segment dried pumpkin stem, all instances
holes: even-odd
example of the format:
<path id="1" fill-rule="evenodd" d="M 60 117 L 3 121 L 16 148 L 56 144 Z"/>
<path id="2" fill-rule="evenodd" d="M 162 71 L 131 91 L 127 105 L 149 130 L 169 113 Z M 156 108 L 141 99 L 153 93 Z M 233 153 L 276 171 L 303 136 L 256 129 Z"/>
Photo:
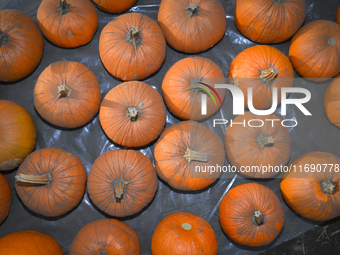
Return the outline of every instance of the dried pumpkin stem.
<path id="1" fill-rule="evenodd" d="M 115 193 L 115 197 L 120 199 L 124 193 L 124 189 L 125 189 L 128 183 L 129 182 L 125 181 L 122 177 L 121 177 L 117 178 L 117 179 L 113 181 Z"/>
<path id="2" fill-rule="evenodd" d="M 74 89 L 69 88 L 65 83 L 65 81 L 62 85 L 58 86 L 58 94 L 57 98 L 70 97 L 73 90 Z"/>
<path id="3" fill-rule="evenodd" d="M 126 111 L 126 116 L 130 121 L 134 122 L 138 120 L 140 116 L 142 111 L 136 106 L 132 105 L 133 106 L 128 106 L 126 107 L 127 113 Z"/>
<path id="4" fill-rule="evenodd" d="M 15 175 L 16 182 L 22 182 L 36 184 L 42 184 L 47 185 L 54 180 L 53 176 L 49 173 L 41 175 L 34 175 L 20 174 L 16 176 Z"/>
<path id="5" fill-rule="evenodd" d="M 332 46 L 335 45 L 336 45 L 337 42 L 335 38 L 331 37 L 330 37 L 328 38 L 327 39 L 327 43 Z"/>
<path id="6" fill-rule="evenodd" d="M 5 45 L 6 45 L 8 41 L 8 37 L 7 34 L 4 33 L 0 31 L 0 46 Z"/>
<path id="7" fill-rule="evenodd" d="M 261 135 L 255 140 L 258 146 L 260 146 L 260 150 L 262 151 L 263 150 L 265 146 L 269 147 L 273 145 L 274 143 L 274 138 L 272 136 L 266 137 L 262 135 Z"/>
<path id="8" fill-rule="evenodd" d="M 187 13 L 190 17 L 198 16 L 199 12 L 199 5 L 198 7 L 197 3 L 190 3 L 185 9 Z"/>
<path id="9" fill-rule="evenodd" d="M 56 6 L 58 7 L 58 10 L 62 16 L 63 15 L 66 14 L 68 11 L 69 13 L 69 8 L 70 4 L 67 4 L 66 0 L 60 0 L 60 5 Z"/>
<path id="10" fill-rule="evenodd" d="M 276 76 L 277 78 L 278 72 L 275 67 L 270 67 L 270 68 L 263 70 L 262 69 L 259 77 L 259 78 L 263 80 L 264 82 L 268 83 L 272 81 Z"/>
<path id="11" fill-rule="evenodd" d="M 253 216 L 252 214 L 251 220 L 255 226 L 261 225 L 264 224 L 264 213 L 263 215 L 260 211 L 256 210 L 255 209 Z"/>
<path id="12" fill-rule="evenodd" d="M 105 253 L 101 252 L 100 253 L 99 255 L 109 255 L 109 253 Z"/>
<path id="13" fill-rule="evenodd" d="M 137 47 L 140 43 L 141 42 L 140 31 L 139 32 L 138 27 L 131 26 L 128 32 L 127 39 L 133 46 Z"/>
<path id="14" fill-rule="evenodd" d="M 328 180 L 323 180 L 321 183 L 322 187 L 322 191 L 325 193 L 332 194 L 334 193 L 337 187 L 337 184 L 332 181 L 331 179 L 326 179 Z"/>
<path id="15" fill-rule="evenodd" d="M 189 149 L 190 148 L 187 148 L 185 154 L 182 156 L 189 162 L 194 161 L 207 162 L 208 160 L 208 154 Z"/>
<path id="16" fill-rule="evenodd" d="M 276 2 L 281 3 L 287 1 L 285 0 L 274 0 L 274 2 Z"/>
<path id="17" fill-rule="evenodd" d="M 183 223 L 181 226 L 182 228 L 186 230 L 190 230 L 192 227 L 192 225 L 188 223 Z"/>

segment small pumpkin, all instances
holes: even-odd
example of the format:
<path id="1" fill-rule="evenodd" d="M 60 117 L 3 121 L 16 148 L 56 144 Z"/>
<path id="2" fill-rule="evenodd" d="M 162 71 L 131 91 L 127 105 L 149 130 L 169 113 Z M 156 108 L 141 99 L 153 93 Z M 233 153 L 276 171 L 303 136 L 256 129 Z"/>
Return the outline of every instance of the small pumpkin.
<path id="1" fill-rule="evenodd" d="M 26 13 L 17 10 L 5 9 L 0 11 L 0 81 L 11 82 L 16 81 L 27 76 L 29 74 L 36 68 L 42 58 L 44 45 L 44 39 L 35 21 Z"/>
<path id="2" fill-rule="evenodd" d="M 219 218 L 222 229 L 232 240 L 240 244 L 250 246 L 261 246 L 269 244 L 276 238 L 283 228 L 284 222 L 284 214 L 282 206 L 278 198 L 272 190 L 263 185 L 255 183 L 247 183 L 236 186 L 229 190 L 222 200 L 219 207 Z"/>
<path id="3" fill-rule="evenodd" d="M 65 128 L 74 128 L 82 126 L 91 121 L 98 112 L 101 102 L 101 92 L 99 84 L 96 77 L 91 70 L 82 64 L 71 61 L 62 61 L 53 63 L 44 70 L 39 77 L 35 85 L 33 95 L 34 105 L 39 114 L 46 120 L 54 125 Z"/>
<path id="4" fill-rule="evenodd" d="M 221 103 L 213 92 L 211 92 L 215 99 L 215 101 L 209 96 L 207 99 L 207 115 L 201 115 L 201 101 L 202 93 L 207 93 L 202 90 L 202 85 L 207 84 L 214 88 L 216 84 L 225 83 L 223 72 L 214 62 L 206 58 L 198 57 L 189 57 L 180 60 L 171 67 L 166 74 L 163 80 L 162 87 L 162 91 L 165 102 L 171 112 L 182 119 L 200 120 L 208 117 L 215 113 L 221 106 Z M 223 102 L 225 95 L 225 89 L 216 89 L 216 91 Z M 210 89 L 203 86 L 203 88 L 208 90 Z"/>
<path id="5" fill-rule="evenodd" d="M 1 173 L 0 176 L 0 224 L 4 221 L 9 213 L 10 209 L 11 201 L 11 189 L 7 180 Z"/>
<path id="6" fill-rule="evenodd" d="M 21 106 L 11 101 L 5 100 L 0 100 L 0 171 L 9 170 L 19 166 L 28 154 L 32 152 L 35 146 L 36 138 L 36 131 L 34 123 L 29 113 Z"/>
<path id="7" fill-rule="evenodd" d="M 87 175 L 84 166 L 77 156 L 62 149 L 49 147 L 35 151 L 29 155 L 20 166 L 15 177 L 16 181 L 15 186 L 17 193 L 24 205 L 34 212 L 47 217 L 56 217 L 65 214 L 75 207 L 81 200 L 84 194 Z"/>
<path id="8" fill-rule="evenodd" d="M 136 80 L 140 80 L 145 78 L 156 72 L 161 66 L 165 58 L 166 44 L 162 31 L 156 22 L 147 16 L 139 13 L 129 13 L 118 16 L 105 26 L 101 33 L 99 43 L 99 53 L 103 64 L 110 74 L 124 81 Z"/>
<path id="9" fill-rule="evenodd" d="M 290 171 L 283 174 L 280 185 L 282 195 L 286 203 L 297 213 L 306 218 L 317 221 L 323 221 L 332 219 L 338 217 L 340 214 L 340 194 L 339 190 L 340 184 L 340 174 L 339 170 L 340 164 L 340 158 L 329 153 L 323 152 L 309 152 L 294 160 L 289 167 Z"/>
<path id="10" fill-rule="evenodd" d="M 159 177 L 169 184 L 172 187 L 179 190 L 199 190 L 208 186 L 217 180 L 222 172 L 215 171 L 211 173 L 206 169 L 210 166 L 223 166 L 225 159 L 223 145 L 218 136 L 210 129 L 204 125 L 194 121 L 185 121 L 171 126 L 164 131 L 156 144 L 154 153 L 156 169 Z"/>
<path id="11" fill-rule="evenodd" d="M 226 14 L 222 5 L 219 0 L 162 0 L 159 8 L 158 17 L 158 22 L 164 34 L 167 43 L 172 47 L 180 51 L 188 53 L 195 53 L 203 51 L 210 48 L 220 41 L 225 33 L 227 24 L 226 19 Z"/>
<path id="12" fill-rule="evenodd" d="M 157 226 L 153 234 L 151 244 L 151 255 L 194 255 L 198 254 L 217 255 L 218 250 L 218 246 L 215 232 L 206 220 L 194 214 L 183 212 L 176 212 L 165 217 Z"/>
<path id="13" fill-rule="evenodd" d="M 271 107 L 273 103 L 273 88 L 277 88 L 277 102 L 280 103 L 281 99 L 281 87 L 291 87 L 293 84 L 294 73 L 293 68 L 288 58 L 280 51 L 272 47 L 265 45 L 258 45 L 246 49 L 237 55 L 232 62 L 229 68 L 229 76 L 230 82 L 242 90 L 244 97 L 245 107 L 247 107 L 248 98 L 247 95 L 248 88 L 252 88 L 252 102 L 255 109 L 267 109 Z"/>
<path id="14" fill-rule="evenodd" d="M 292 0 L 288 1 L 282 0 L 259 0 L 255 1 L 251 0 L 237 0 L 235 8 L 235 24 L 242 34 L 254 41 L 265 44 L 274 43 L 278 43 L 286 40 L 293 36 L 303 23 L 305 19 L 306 5 L 304 0 Z"/>
<path id="15" fill-rule="evenodd" d="M 334 22 L 326 20 L 316 20 L 304 25 L 294 36 L 291 41 L 289 52 L 289 58 L 295 70 L 303 77 L 315 81 L 323 81 L 326 79 L 336 76 L 340 71 L 340 60 L 337 55 L 340 51 L 340 25 Z"/>
<path id="16" fill-rule="evenodd" d="M 257 178 L 270 178 L 279 172 L 274 169 L 276 167 L 284 166 L 288 161 L 290 157 L 290 138 L 288 128 L 281 126 L 281 119 L 274 114 L 263 116 L 255 115 L 250 112 L 245 112 L 246 114 L 237 116 L 232 122 L 236 124 L 230 124 L 226 130 L 225 134 L 224 143 L 227 158 L 230 164 L 236 167 L 237 171 L 248 177 Z M 266 171 L 263 166 L 267 167 Z"/>
<path id="17" fill-rule="evenodd" d="M 158 181 L 156 172 L 150 159 L 138 151 L 128 150 L 115 150 L 108 151 L 100 155 L 95 161 L 91 168 L 88 179 L 88 193 L 92 201 L 99 209 L 112 216 L 119 217 L 131 216 L 142 210 L 153 198 L 158 187 Z"/>
<path id="18" fill-rule="evenodd" d="M 118 13 L 123 12 L 132 7 L 136 0 L 92 0 L 93 2 L 100 10 L 112 13 Z"/>
<path id="19" fill-rule="evenodd" d="M 64 255 L 63 251 L 60 245 L 54 238 L 49 235 L 37 231 L 29 230 L 20 231 L 8 234 L 0 238 L 0 254 L 20 255 L 24 254 L 35 255 L 40 255 L 44 254 L 53 255 Z"/>
<path id="20" fill-rule="evenodd" d="M 40 29 L 44 35 L 49 41 L 58 46 L 68 48 L 72 48 L 87 44 L 93 37 L 98 25 L 98 18 L 96 10 L 92 3 L 88 0 L 43 0 L 40 5 L 37 12 L 37 21 Z"/>
<path id="21" fill-rule="evenodd" d="M 340 108 L 340 76 L 338 75 L 329 85 L 326 90 L 323 101 L 324 111 L 329 121 L 338 127 L 340 127 L 340 118 L 339 114 Z"/>
<path id="22" fill-rule="evenodd" d="M 104 99 L 100 107 L 99 120 L 107 136 L 114 142 L 127 147 L 139 147 L 147 145 L 156 139 L 160 134 L 165 126 L 166 118 L 166 112 L 162 97 L 160 95 L 155 89 L 142 82 L 134 81 L 122 83 L 110 90 Z"/>

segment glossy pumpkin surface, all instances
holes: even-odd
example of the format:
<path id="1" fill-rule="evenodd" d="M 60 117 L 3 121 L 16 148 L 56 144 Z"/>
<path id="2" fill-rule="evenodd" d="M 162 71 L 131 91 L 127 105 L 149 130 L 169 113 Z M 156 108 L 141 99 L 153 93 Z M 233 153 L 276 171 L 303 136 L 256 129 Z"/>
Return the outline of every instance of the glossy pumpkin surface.
<path id="1" fill-rule="evenodd" d="M 5 220 L 10 210 L 11 200 L 11 189 L 9 184 L 6 178 L 1 174 L 0 175 L 0 224 Z"/>
<path id="2" fill-rule="evenodd" d="M 112 13 L 119 13 L 125 11 L 131 7 L 137 1 L 135 0 L 93 0 L 93 3 L 101 10 Z"/>
<path id="3" fill-rule="evenodd" d="M 329 121 L 338 127 L 340 127 L 340 76 L 337 76 L 328 86 L 324 95 L 323 103 L 324 111 Z"/>

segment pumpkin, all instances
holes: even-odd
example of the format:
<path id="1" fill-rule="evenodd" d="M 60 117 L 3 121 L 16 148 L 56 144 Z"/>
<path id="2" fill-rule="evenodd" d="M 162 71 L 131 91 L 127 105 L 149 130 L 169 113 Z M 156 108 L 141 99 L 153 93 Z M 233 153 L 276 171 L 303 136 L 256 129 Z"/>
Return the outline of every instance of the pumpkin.
<path id="1" fill-rule="evenodd" d="M 17 255 L 27 254 L 32 255 L 40 255 L 44 254 L 53 255 L 62 255 L 64 254 L 62 249 L 58 242 L 52 237 L 46 234 L 37 231 L 29 230 L 20 231 L 8 234 L 0 238 L 0 254 Z"/>
<path id="2" fill-rule="evenodd" d="M 317 221 L 323 221 L 332 219 L 340 215 L 340 192 L 339 194 L 340 176 L 339 170 L 340 162 L 340 158 L 329 153 L 323 152 L 309 152 L 294 160 L 289 167 L 290 171 L 283 174 L 280 185 L 282 195 L 286 203 L 297 213 L 306 218 Z"/>
<path id="3" fill-rule="evenodd" d="M 265 44 L 274 43 L 278 43 L 286 40 L 293 36 L 304 22 L 305 18 L 306 7 L 305 0 L 291 0 L 287 1 L 283 0 L 260 0 L 256 1 L 250 0 L 237 0 L 235 8 L 235 23 L 239 31 L 245 36 L 254 41 Z"/>
<path id="4" fill-rule="evenodd" d="M 284 214 L 282 206 L 278 198 L 272 190 L 263 185 L 255 183 L 247 183 L 236 186 L 228 191 L 221 201 L 219 208 L 219 218 L 222 229 L 232 240 L 240 244 L 250 246 L 262 246 L 271 243 L 278 235 L 282 229 L 284 224 Z"/>
<path id="5" fill-rule="evenodd" d="M 222 5 L 219 0 L 162 0 L 159 8 L 158 17 L 158 22 L 164 34 L 167 43 L 172 47 L 180 51 L 188 53 L 195 53 L 203 51 L 210 48 L 221 40 L 226 30 L 226 14 Z"/>
<path id="6" fill-rule="evenodd" d="M 211 172 L 207 169 L 212 166 L 223 166 L 225 159 L 223 145 L 218 136 L 210 129 L 204 125 L 194 121 L 185 121 L 171 126 L 164 131 L 156 144 L 154 151 L 155 163 L 158 176 L 166 182 L 172 187 L 179 190 L 199 190 L 208 186 L 217 180 L 221 173 L 220 171 Z"/>
<path id="7" fill-rule="evenodd" d="M 9 170 L 18 167 L 28 154 L 31 153 L 35 146 L 36 138 L 36 131 L 34 123 L 29 113 L 21 106 L 11 101 L 5 100 L 0 100 L 0 171 Z"/>
<path id="8" fill-rule="evenodd" d="M 127 147 L 139 147 L 147 145 L 156 139 L 160 134 L 165 126 L 166 118 L 166 112 L 162 97 L 160 95 L 157 91 L 143 82 L 132 81 L 122 83 L 110 90 L 108 94 L 105 97 L 100 108 L 99 120 L 106 134 L 114 142 Z"/>
<path id="9" fill-rule="evenodd" d="M 15 186 L 17 193 L 24 205 L 34 212 L 47 217 L 54 217 L 62 215 L 73 209 L 81 200 L 84 194 L 87 175 L 84 166 L 77 156 L 62 149 L 50 147 L 35 151 L 29 155 L 20 166 L 15 177 L 16 181 Z"/>
<path id="10" fill-rule="evenodd" d="M 112 216 L 121 217 L 130 216 L 135 214 L 142 210 L 153 198 L 158 187 L 158 181 L 156 172 L 150 159 L 138 151 L 128 150 L 115 150 L 108 151 L 100 155 L 95 161 L 91 168 L 88 179 L 88 192 L 92 201 L 99 209 Z"/>
<path id="11" fill-rule="evenodd" d="M 0 224 L 5 220 L 9 212 L 11 203 L 11 189 L 7 180 L 1 173 L 0 175 Z"/>
<path id="12" fill-rule="evenodd" d="M 33 95 L 34 105 L 39 114 L 46 120 L 56 126 L 66 128 L 74 128 L 82 126 L 91 121 L 98 112 L 101 102 L 101 92 L 99 84 L 96 77 L 91 70 L 82 64 L 70 61 L 62 61 L 53 63 L 44 70 L 39 77 L 35 85 Z"/>
<path id="13" fill-rule="evenodd" d="M 30 74 L 38 65 L 42 57 L 44 45 L 44 39 L 35 22 L 28 14 L 20 11 L 8 9 L 0 10 L 0 81 L 11 82 L 16 81 Z"/>
<path id="14" fill-rule="evenodd" d="M 225 83 L 223 72 L 214 62 L 208 59 L 200 57 L 189 57 L 180 60 L 171 67 L 166 74 L 163 80 L 162 87 L 162 91 L 165 102 L 171 112 L 182 119 L 200 120 L 208 117 L 215 113 L 221 106 L 221 104 L 216 95 L 212 92 L 214 99 L 207 97 L 207 115 L 201 115 L 201 103 L 202 93 L 206 93 L 203 89 L 211 90 L 203 86 L 206 84 L 214 88 L 216 84 Z M 225 94 L 225 89 L 216 89 L 216 90 L 221 101 L 223 101 Z"/>
<path id="15" fill-rule="evenodd" d="M 339 116 L 340 106 L 340 75 L 338 75 L 328 86 L 324 95 L 323 103 L 324 111 L 329 121 L 338 127 L 340 127 L 340 120 Z"/>
<path id="16" fill-rule="evenodd" d="M 336 76 L 340 71 L 340 60 L 338 57 L 340 50 L 340 25 L 334 22 L 326 20 L 316 20 L 305 25 L 298 31 L 291 41 L 289 52 L 289 58 L 295 70 L 303 77 L 315 81 L 323 81 L 326 79 Z"/>
<path id="17" fill-rule="evenodd" d="M 135 231 L 127 224 L 121 221 L 114 219 L 101 219 L 91 222 L 86 225 L 78 232 L 71 245 L 69 255 L 90 254 L 109 255 L 109 254 L 132 255 L 141 255 L 140 246 L 138 237 Z"/>
<path id="18" fill-rule="evenodd" d="M 88 0 L 43 0 L 40 5 L 37 12 L 37 21 L 40 29 L 44 35 L 49 41 L 58 46 L 68 48 L 74 48 L 89 43 L 93 37 L 98 25 L 98 18 L 96 10 L 92 3 Z"/>
<path id="19" fill-rule="evenodd" d="M 240 88 L 244 94 L 245 106 L 246 108 L 248 100 L 247 93 L 248 88 L 252 88 L 252 101 L 254 109 L 267 109 L 271 107 L 273 103 L 273 88 L 277 88 L 277 102 L 280 103 L 281 99 L 281 87 L 291 87 L 293 84 L 294 73 L 293 68 L 288 58 L 280 51 L 272 47 L 265 45 L 258 45 L 256 46 L 250 47 L 238 54 L 232 62 L 229 68 L 229 76 L 230 82 Z"/>
<path id="20" fill-rule="evenodd" d="M 161 66 L 165 58 L 166 44 L 162 31 L 155 21 L 145 15 L 138 13 L 128 13 L 117 17 L 107 24 L 101 32 L 99 43 L 99 53 L 103 64 L 110 74 L 124 81 L 136 80 L 140 80 L 145 78 L 156 72 Z"/>
<path id="21" fill-rule="evenodd" d="M 290 138 L 288 128 L 281 126 L 281 119 L 274 114 L 263 116 L 255 115 L 250 112 L 247 112 L 243 115 L 238 115 L 229 125 L 225 133 L 224 144 L 227 158 L 230 164 L 236 167 L 237 171 L 248 177 L 257 178 L 269 178 L 278 173 L 281 168 L 287 163 L 290 157 Z"/>
<path id="22" fill-rule="evenodd" d="M 340 25 L 340 5 L 339 5 L 336 15 L 336 23 Z"/>
<path id="23" fill-rule="evenodd" d="M 92 0 L 93 2 L 100 10 L 112 13 L 119 13 L 125 11 L 131 7 L 137 1 L 135 0 Z"/>
<path id="24" fill-rule="evenodd" d="M 177 212 L 169 215 L 160 222 L 154 231 L 151 243 L 151 254 L 154 255 L 197 255 L 195 254 L 217 255 L 218 250 L 218 246 L 215 233 L 211 226 L 205 219 L 190 213 L 181 212 Z"/>

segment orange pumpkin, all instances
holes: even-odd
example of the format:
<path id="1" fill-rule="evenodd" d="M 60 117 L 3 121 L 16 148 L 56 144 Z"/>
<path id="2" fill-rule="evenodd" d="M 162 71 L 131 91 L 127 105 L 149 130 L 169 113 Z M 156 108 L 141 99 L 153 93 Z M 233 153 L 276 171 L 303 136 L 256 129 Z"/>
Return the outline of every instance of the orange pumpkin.
<path id="1" fill-rule="evenodd" d="M 131 7 L 137 1 L 135 0 L 92 0 L 95 5 L 101 10 L 112 13 L 119 13 L 125 11 Z"/>
<path id="2" fill-rule="evenodd" d="M 215 84 L 225 83 L 223 72 L 214 62 L 208 59 L 200 57 L 189 57 L 178 61 L 169 69 L 164 78 L 162 85 L 162 91 L 164 99 L 170 111 L 180 118 L 183 119 L 200 120 L 208 117 L 215 113 L 221 106 L 219 101 L 214 93 L 212 93 L 216 102 L 214 102 L 212 98 L 208 96 L 207 99 L 207 115 L 201 115 L 201 101 L 202 93 L 206 93 L 201 88 L 203 83 L 215 88 Z M 216 90 L 222 102 L 225 96 L 225 89 L 216 89 Z"/>
<path id="3" fill-rule="evenodd" d="M 324 111 L 326 115 L 330 122 L 339 127 L 340 127 L 340 119 L 339 115 L 340 107 L 340 75 L 338 75 L 329 85 L 325 92 L 323 101 Z"/>
<path id="4" fill-rule="evenodd" d="M 262 246 L 271 243 L 278 235 L 282 229 L 284 224 L 284 214 L 282 206 L 278 198 L 272 190 L 263 185 L 255 183 L 245 183 L 237 186 L 229 190 L 220 203 L 219 212 L 219 218 L 221 226 L 225 233 L 234 241 L 240 244 L 250 246 Z"/>
<path id="5" fill-rule="evenodd" d="M 20 79 L 28 75 L 36 68 L 40 61 L 43 53 L 44 43 L 44 39 L 35 22 L 28 14 L 15 10 L 5 9 L 0 11 L 0 81 L 12 82 Z"/>
<path id="6" fill-rule="evenodd" d="M 158 181 L 156 172 L 150 159 L 138 151 L 128 150 L 112 150 L 100 155 L 95 161 L 91 168 L 88 179 L 88 192 L 92 201 L 99 209 L 112 216 L 121 217 L 130 216 L 139 212 L 152 200 L 158 187 Z"/>
<path id="7" fill-rule="evenodd" d="M 110 74 L 124 81 L 136 80 L 140 80 L 145 78 L 156 72 L 161 66 L 165 58 L 166 44 L 162 31 L 156 22 L 147 16 L 139 13 L 129 13 L 117 17 L 105 26 L 101 33 L 99 43 L 99 53 L 103 64 Z"/>
<path id="8" fill-rule="evenodd" d="M 151 245 L 151 255 L 196 255 L 200 254 L 213 255 L 217 255 L 218 250 L 218 246 L 215 233 L 211 226 L 205 219 L 190 213 L 181 212 L 177 212 L 169 215 L 160 222 L 153 233 Z"/>
<path id="9" fill-rule="evenodd" d="M 89 254 L 109 255 L 109 254 L 132 255 L 141 255 L 140 246 L 138 237 L 135 231 L 127 224 L 118 220 L 114 219 L 101 219 L 89 223 L 82 228 L 78 233 L 74 239 L 71 245 L 69 253 L 70 255 Z"/>
<path id="10" fill-rule="evenodd" d="M 162 0 L 159 8 L 158 17 L 158 22 L 164 34 L 166 40 L 169 45 L 177 50 L 189 53 L 201 52 L 202 51 L 210 48 L 221 40 L 226 30 L 226 14 L 222 5 L 219 0 Z"/>
<path id="11" fill-rule="evenodd" d="M 154 153 L 156 168 L 158 176 L 174 188 L 180 190 L 199 190 L 204 188 L 216 181 L 222 173 L 217 171 L 210 173 L 207 167 L 219 165 L 223 167 L 225 159 L 223 145 L 218 136 L 210 129 L 204 125 L 194 121 L 185 121 L 171 126 L 164 131 L 156 144 Z"/>
<path id="12" fill-rule="evenodd" d="M 160 95 L 155 89 L 142 82 L 134 81 L 124 82 L 110 90 L 101 104 L 99 118 L 104 131 L 108 137 L 118 144 L 129 147 L 139 147 L 147 145 L 156 139 L 160 134 L 165 126 L 166 116 L 166 112 L 162 97 Z"/>
<path id="13" fill-rule="evenodd" d="M 93 37 L 98 25 L 98 18 L 96 10 L 92 3 L 88 0 L 43 0 L 40 5 L 37 12 L 37 21 L 40 29 L 44 35 L 49 41 L 58 46 L 68 48 L 73 48 L 89 43 Z"/>
<path id="14" fill-rule="evenodd" d="M 288 58 L 280 51 L 272 47 L 264 45 L 258 45 L 256 46 L 250 47 L 238 54 L 232 62 L 229 68 L 229 78 L 231 83 L 232 83 L 242 90 L 245 97 L 245 108 L 247 105 L 248 100 L 247 93 L 248 88 L 252 88 L 252 101 L 255 109 L 267 109 L 271 107 L 273 102 L 273 88 L 277 88 L 277 102 L 280 103 L 281 99 L 281 87 L 291 87 L 293 84 L 294 73 L 293 68 Z"/>
<path id="15" fill-rule="evenodd" d="M 339 5 L 336 16 L 336 23 L 340 25 L 340 5 Z"/>
<path id="16" fill-rule="evenodd" d="M 54 217 L 62 215 L 74 208 L 81 200 L 84 194 L 87 175 L 84 166 L 77 156 L 59 148 L 44 148 L 36 151 L 30 154 L 20 166 L 17 172 L 15 186 L 17 193 L 24 205 L 34 212 L 47 217 Z"/>
<path id="17" fill-rule="evenodd" d="M 230 164 L 236 167 L 237 171 L 248 177 L 259 178 L 270 178 L 279 172 L 278 168 L 285 165 L 288 161 L 290 157 L 290 136 L 287 128 L 281 125 L 281 119 L 274 114 L 263 116 L 255 115 L 250 112 L 247 112 L 243 115 L 238 115 L 232 122 L 236 124 L 230 124 L 226 130 L 225 135 L 224 144 L 227 158 Z M 277 170 L 273 168 L 277 166 Z M 261 168 L 262 166 L 267 168 Z"/>
<path id="18" fill-rule="evenodd" d="M 1 173 L 0 175 L 0 224 L 5 220 L 9 212 L 11 203 L 11 189 L 7 180 Z"/>
<path id="19" fill-rule="evenodd" d="M 0 171 L 9 170 L 19 166 L 28 154 L 34 149 L 36 140 L 36 131 L 35 126 L 31 117 L 29 113 L 21 106 L 13 102 L 5 100 L 0 100 Z"/>
<path id="20" fill-rule="evenodd" d="M 283 198 L 288 205 L 296 212 L 302 216 L 309 219 L 319 221 L 323 221 L 332 219 L 340 215 L 340 194 L 339 190 L 340 180 L 340 174 L 339 170 L 340 166 L 340 158 L 329 153 L 321 152 L 310 152 L 294 160 L 289 167 L 290 172 L 285 172 L 282 177 L 280 186 Z"/>
<path id="21" fill-rule="evenodd" d="M 62 61 L 60 62 L 52 63 L 40 75 L 35 85 L 33 95 L 34 101 L 34 105 L 39 114 L 46 120 L 56 126 L 66 128 L 73 128 L 82 126 L 92 120 L 97 113 L 98 113 L 101 101 L 101 92 L 99 84 L 95 75 L 85 66 L 77 62 L 67 61 Z"/>
<path id="22" fill-rule="evenodd" d="M 305 19 L 306 5 L 304 0 L 292 0 L 288 1 L 282 0 L 259 0 L 255 1 L 251 0 L 237 0 L 235 10 L 235 22 L 237 27 L 243 35 L 254 41 L 265 44 L 282 42 L 293 36 L 303 23 Z"/>
<path id="23" fill-rule="evenodd" d="M 294 68 L 302 77 L 307 78 L 313 81 L 323 81 L 326 79 L 336 76 L 340 71 L 340 58 L 338 58 L 338 52 L 340 52 L 340 25 L 334 22 L 326 20 L 317 20 L 307 24 L 300 29 L 292 39 L 290 44 L 289 55 L 290 60 Z"/>

